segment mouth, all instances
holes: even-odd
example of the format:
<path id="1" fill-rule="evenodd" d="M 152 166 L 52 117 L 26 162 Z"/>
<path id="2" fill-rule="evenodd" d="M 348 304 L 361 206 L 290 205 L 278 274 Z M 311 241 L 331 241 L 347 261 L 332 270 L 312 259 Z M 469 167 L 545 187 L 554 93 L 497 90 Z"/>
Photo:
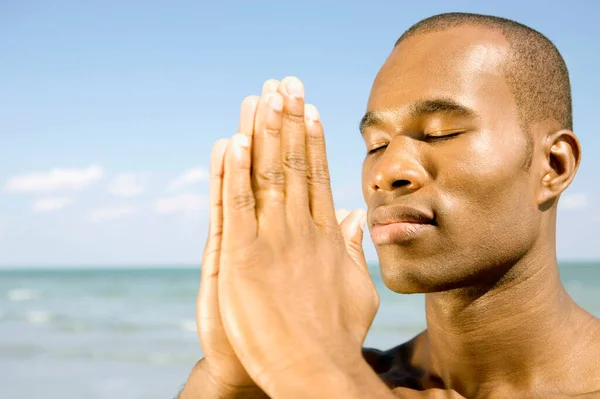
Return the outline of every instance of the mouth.
<path id="1" fill-rule="evenodd" d="M 432 212 L 406 206 L 377 207 L 373 212 L 370 233 L 372 240 L 375 245 L 407 243 L 420 237 L 437 226 L 434 216 Z"/>

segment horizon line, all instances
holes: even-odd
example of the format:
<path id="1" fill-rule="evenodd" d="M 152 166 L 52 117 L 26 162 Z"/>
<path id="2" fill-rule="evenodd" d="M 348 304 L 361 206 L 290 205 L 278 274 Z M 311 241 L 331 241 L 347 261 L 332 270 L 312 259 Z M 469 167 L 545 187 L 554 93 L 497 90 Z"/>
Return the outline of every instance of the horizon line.
<path id="1" fill-rule="evenodd" d="M 96 263 L 86 263 L 76 264 L 76 263 L 62 264 L 0 264 L 0 271 L 21 270 L 61 270 L 65 269 L 76 270 L 91 270 L 108 269 L 112 270 L 117 269 L 125 270 L 138 269 L 142 270 L 145 269 L 192 269 L 201 267 L 201 262 L 196 263 L 190 262 L 177 262 L 169 263 L 165 262 L 157 263 L 148 263 L 137 262 L 133 263 L 110 263 L 106 264 Z M 591 264 L 600 263 L 600 258 L 583 258 L 579 259 L 559 259 L 557 262 L 559 266 L 562 264 Z M 370 260 L 366 262 L 370 266 L 376 265 L 380 262 L 377 260 Z"/>

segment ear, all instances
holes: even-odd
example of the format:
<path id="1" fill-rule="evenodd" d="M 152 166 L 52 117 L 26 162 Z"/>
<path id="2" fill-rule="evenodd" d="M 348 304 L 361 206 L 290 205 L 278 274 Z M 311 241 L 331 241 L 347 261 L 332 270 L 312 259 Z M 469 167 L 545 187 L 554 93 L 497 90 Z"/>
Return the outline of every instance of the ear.
<path id="1" fill-rule="evenodd" d="M 539 204 L 542 208 L 546 205 L 555 203 L 560 195 L 571 183 L 576 173 L 580 163 L 581 155 L 581 147 L 577 138 L 573 132 L 569 130 L 560 130 L 547 135 L 544 145 L 545 162 L 542 169 L 542 185 L 539 200 Z"/>

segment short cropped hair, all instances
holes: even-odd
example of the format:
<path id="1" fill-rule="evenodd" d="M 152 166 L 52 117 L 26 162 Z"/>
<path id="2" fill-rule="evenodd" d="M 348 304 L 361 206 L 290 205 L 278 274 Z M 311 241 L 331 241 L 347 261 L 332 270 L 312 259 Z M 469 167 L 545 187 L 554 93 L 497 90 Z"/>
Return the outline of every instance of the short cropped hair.
<path id="1" fill-rule="evenodd" d="M 413 36 L 463 26 L 476 26 L 496 29 L 502 32 L 510 46 L 510 52 L 504 70 L 505 77 L 514 97 L 523 129 L 528 132 L 530 124 L 551 118 L 557 121 L 563 129 L 573 130 L 571 89 L 568 71 L 564 59 L 554 44 L 545 36 L 539 32 L 518 22 L 499 17 L 467 13 L 445 13 L 426 18 L 407 29 L 396 42 L 395 46 Z M 528 149 L 531 153 L 533 144 L 531 135 L 527 133 L 528 141 Z M 531 162 L 531 154 L 527 163 Z"/>

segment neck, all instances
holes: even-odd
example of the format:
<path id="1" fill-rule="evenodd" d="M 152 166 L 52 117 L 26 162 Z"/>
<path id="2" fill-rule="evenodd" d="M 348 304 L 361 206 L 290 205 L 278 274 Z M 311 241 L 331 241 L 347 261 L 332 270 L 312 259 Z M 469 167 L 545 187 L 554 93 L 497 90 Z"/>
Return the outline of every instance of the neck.
<path id="1" fill-rule="evenodd" d="M 436 377 L 441 379 L 446 387 L 455 389 L 468 397 L 475 397 L 490 390 L 509 389 L 529 389 L 534 385 L 543 384 L 545 380 L 554 378 L 552 372 L 568 369 L 569 364 L 574 365 L 579 351 L 583 350 L 587 343 L 583 342 L 593 318 L 577 306 L 567 293 L 560 280 L 553 251 L 545 260 L 536 255 L 533 261 L 523 259 L 510 270 L 502 279 L 491 286 L 472 290 L 461 289 L 426 295 L 428 356 L 431 370 Z"/>

